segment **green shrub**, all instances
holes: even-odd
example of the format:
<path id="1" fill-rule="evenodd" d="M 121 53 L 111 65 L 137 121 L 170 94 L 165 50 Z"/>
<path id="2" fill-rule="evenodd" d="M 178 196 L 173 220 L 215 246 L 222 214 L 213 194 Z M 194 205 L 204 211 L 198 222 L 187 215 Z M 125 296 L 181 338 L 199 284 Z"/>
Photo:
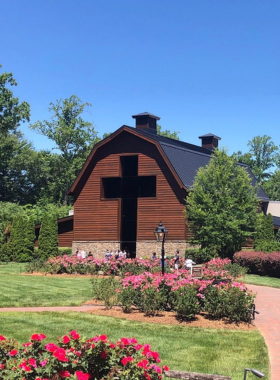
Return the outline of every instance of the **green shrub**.
<path id="1" fill-rule="evenodd" d="M 111 308 L 115 305 L 117 304 L 117 300 L 118 296 L 116 290 L 117 287 L 119 283 L 113 276 L 109 276 L 111 277 L 100 279 L 102 280 L 96 279 L 92 279 L 91 281 L 93 288 L 93 294 L 94 298 L 104 302 L 105 306 L 107 309 Z"/>
<path id="2" fill-rule="evenodd" d="M 232 322 L 249 321 L 249 313 L 253 305 L 254 301 L 254 296 L 247 292 L 244 287 L 244 291 L 240 287 L 230 286 L 212 286 L 207 288 L 207 292 L 205 293 L 204 308 L 210 318 L 218 319 L 225 318 Z"/>
<path id="3" fill-rule="evenodd" d="M 236 278 L 240 277 L 245 276 L 246 273 L 247 275 L 248 269 L 248 268 L 240 266 L 239 264 L 235 263 L 229 263 L 225 265 L 224 269 L 228 271 L 230 275 L 231 276 L 236 279 Z"/>
<path id="4" fill-rule="evenodd" d="M 185 252 L 185 258 L 190 257 L 191 257 L 193 261 L 197 264 L 200 264 L 205 263 L 218 256 L 216 252 L 211 249 L 205 248 L 187 248 Z"/>
<path id="5" fill-rule="evenodd" d="M 177 318 L 183 320 L 190 320 L 194 319 L 196 314 L 200 313 L 200 305 L 198 301 L 197 295 L 197 291 L 196 287 L 192 286 L 185 286 L 173 292 L 173 306 L 176 313 Z"/>
<path id="6" fill-rule="evenodd" d="M 160 311 L 165 309 L 166 305 L 166 301 L 164 295 L 157 289 L 153 287 L 149 287 L 149 288 L 143 290 L 142 293 L 142 299 L 141 306 L 140 310 L 144 312 L 147 315 L 154 315 L 158 313 Z"/>

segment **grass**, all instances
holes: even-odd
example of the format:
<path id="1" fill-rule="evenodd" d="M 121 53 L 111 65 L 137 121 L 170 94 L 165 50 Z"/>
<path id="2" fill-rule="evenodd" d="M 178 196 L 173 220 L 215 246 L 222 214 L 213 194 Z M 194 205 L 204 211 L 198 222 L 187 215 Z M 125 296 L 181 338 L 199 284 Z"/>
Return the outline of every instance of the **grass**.
<path id="1" fill-rule="evenodd" d="M 36 306 L 76 306 L 80 305 L 86 300 L 92 298 L 92 288 L 90 278 L 76 277 L 78 278 L 64 277 L 32 276 L 20 274 L 26 270 L 24 264 L 9 263 L 9 264 L 0 264 L 0 307 L 13 307 Z"/>
<path id="2" fill-rule="evenodd" d="M 110 340 L 115 341 L 122 337 L 134 337 L 141 343 L 150 343 L 153 350 L 158 351 L 162 360 L 162 364 L 168 365 L 171 369 L 205 373 L 220 374 L 232 377 L 232 380 L 240 380 L 243 375 L 244 367 L 257 368 L 268 375 L 269 371 L 267 348 L 261 335 L 257 330 L 244 331 L 190 328 L 181 326 L 161 325 L 128 321 L 124 319 L 117 319 L 110 317 L 99 316 L 82 313 L 69 312 L 59 313 L 45 312 L 41 313 L 1 313 L 0 334 L 9 337 L 14 338 L 22 343 L 29 341 L 31 334 L 36 333 L 43 333 L 47 335 L 47 341 L 56 341 L 56 337 L 64 334 L 74 329 L 87 338 L 100 334 L 106 334 Z"/>
<path id="3" fill-rule="evenodd" d="M 241 280 L 246 284 L 250 284 L 262 286 L 266 286 L 276 288 L 280 288 L 280 279 L 278 278 L 263 276 L 248 274 L 244 276 L 245 277 Z"/>

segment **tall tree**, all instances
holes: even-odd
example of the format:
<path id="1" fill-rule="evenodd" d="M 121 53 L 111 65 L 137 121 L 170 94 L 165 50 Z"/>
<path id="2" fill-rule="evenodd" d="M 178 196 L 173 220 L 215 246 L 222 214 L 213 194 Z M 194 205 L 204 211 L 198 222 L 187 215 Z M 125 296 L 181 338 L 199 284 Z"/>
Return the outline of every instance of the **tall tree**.
<path id="1" fill-rule="evenodd" d="M 248 153 L 242 154 L 239 150 L 239 152 L 233 154 L 239 161 L 248 165 L 251 169 L 256 178 L 261 185 L 266 179 L 270 178 L 271 174 L 272 174 L 270 170 L 275 166 L 277 160 L 279 149 L 274 143 L 268 135 L 264 135 L 262 136 L 256 136 L 251 140 L 247 144 L 250 148 Z"/>
<path id="2" fill-rule="evenodd" d="M 270 178 L 263 182 L 262 186 L 265 191 L 271 200 L 276 201 L 280 201 L 280 169 L 278 169 L 272 174 Z"/>
<path id="3" fill-rule="evenodd" d="M 51 112 L 51 120 L 38 121 L 29 127 L 36 131 L 54 141 L 55 145 L 53 148 L 58 150 L 58 154 L 53 155 L 50 165 L 54 174 L 53 178 L 48 181 L 54 195 L 54 201 L 67 201 L 65 194 L 77 175 L 83 164 L 85 159 L 93 147 L 100 139 L 99 139 L 92 123 L 84 120 L 82 116 L 86 108 L 90 106 L 90 103 L 83 103 L 75 94 L 69 98 L 64 100 L 59 100 L 55 103 L 50 103 L 49 111 Z M 57 193 L 59 187 L 60 193 Z"/>
<path id="4" fill-rule="evenodd" d="M 8 87 L 17 86 L 17 82 L 14 78 L 12 73 L 3 72 L 0 76 L 0 131 L 1 135 L 10 132 L 16 132 L 18 128 L 22 122 L 29 121 L 30 115 L 30 107 L 28 103 L 24 101 L 20 103 L 18 98 L 14 97 L 12 90 Z M 2 68 L 1 64 L 0 68 Z"/>
<path id="5" fill-rule="evenodd" d="M 186 200 L 187 204 L 186 214 L 189 226 L 193 234 L 192 243 L 201 245 L 202 249 L 206 249 L 221 256 L 231 256 L 242 247 L 242 244 L 251 236 L 255 221 L 258 201 L 256 194 L 256 189 L 252 187 L 250 177 L 244 168 L 237 164 L 233 158 L 228 156 L 224 150 L 220 151 L 216 150 L 213 155 L 209 163 L 206 167 L 201 167 L 198 171 L 192 188 Z"/>
<path id="6" fill-rule="evenodd" d="M 22 134 L 18 129 L 21 123 L 29 121 L 30 113 L 30 107 L 28 103 L 24 101 L 20 103 L 18 98 L 13 96 L 12 87 L 17 85 L 12 73 L 3 72 L 0 76 L 0 201 L 6 201 L 23 202 L 26 195 L 29 189 L 26 171 L 26 163 L 32 152 L 32 146 L 24 139 Z"/>

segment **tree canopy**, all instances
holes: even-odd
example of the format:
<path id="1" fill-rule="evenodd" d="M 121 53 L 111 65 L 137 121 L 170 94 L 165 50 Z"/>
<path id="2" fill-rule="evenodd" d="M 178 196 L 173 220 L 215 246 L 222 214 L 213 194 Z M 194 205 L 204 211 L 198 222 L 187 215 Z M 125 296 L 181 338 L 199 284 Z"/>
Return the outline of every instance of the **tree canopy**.
<path id="1" fill-rule="evenodd" d="M 258 202 L 256 190 L 251 184 L 251 180 L 245 168 L 239 165 L 233 157 L 229 157 L 224 150 L 216 150 L 213 155 L 208 165 L 199 169 L 196 176 L 193 187 L 188 195 L 186 200 L 187 204 L 186 214 L 189 227 L 193 233 L 192 244 L 201 244 L 202 249 L 206 249 L 223 257 L 228 256 L 232 256 L 234 252 L 239 251 L 246 240 L 252 236 L 252 232 L 254 227 Z"/>

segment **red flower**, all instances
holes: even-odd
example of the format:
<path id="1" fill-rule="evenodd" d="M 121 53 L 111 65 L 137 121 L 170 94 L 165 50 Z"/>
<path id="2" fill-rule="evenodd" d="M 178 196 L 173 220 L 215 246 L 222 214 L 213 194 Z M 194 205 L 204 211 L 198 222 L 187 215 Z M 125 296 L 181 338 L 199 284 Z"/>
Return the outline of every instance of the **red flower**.
<path id="1" fill-rule="evenodd" d="M 40 341 L 41 341 L 47 337 L 43 334 L 34 334 L 31 336 L 31 340 Z"/>
<path id="2" fill-rule="evenodd" d="M 65 335 L 63 338 L 63 343 L 66 344 L 70 342 L 70 340 L 69 336 Z"/>
<path id="3" fill-rule="evenodd" d="M 74 330 L 69 333 L 72 337 L 75 341 L 76 340 L 80 338 L 80 335 Z"/>
<path id="4" fill-rule="evenodd" d="M 112 343 L 108 346 L 111 348 L 115 348 L 116 347 L 115 344 Z"/>
<path id="5" fill-rule="evenodd" d="M 71 373 L 70 375 L 69 371 L 61 371 L 60 374 L 62 377 L 62 378 L 71 377 Z"/>
<path id="6" fill-rule="evenodd" d="M 9 353 L 11 356 L 15 356 L 18 352 L 19 351 L 15 349 L 9 352 Z"/>
<path id="7" fill-rule="evenodd" d="M 22 344 L 23 347 L 27 347 L 33 344 L 31 343 L 33 342 L 30 342 Z"/>
<path id="8" fill-rule="evenodd" d="M 84 373 L 80 371 L 76 371 L 75 374 L 78 380 L 86 380 L 90 379 L 91 375 L 87 373 Z"/>
<path id="9" fill-rule="evenodd" d="M 66 351 L 62 348 L 56 348 L 58 349 L 53 352 L 53 356 L 55 357 L 60 361 L 64 362 L 68 362 L 68 358 L 66 358 Z"/>
<path id="10" fill-rule="evenodd" d="M 0 369 L 4 370 L 5 366 L 4 364 L 0 364 Z"/>
<path id="11" fill-rule="evenodd" d="M 105 335 L 100 335 L 99 338 L 99 340 L 106 342 L 107 342 L 107 336 Z"/>
<path id="12" fill-rule="evenodd" d="M 45 345 L 45 349 L 50 352 L 54 352 L 58 347 L 54 344 L 52 343 L 48 343 L 50 344 Z"/>
<path id="13" fill-rule="evenodd" d="M 121 361 L 122 364 L 125 365 L 129 362 L 133 361 L 135 359 L 133 357 L 127 356 L 129 357 L 124 357 Z"/>
<path id="14" fill-rule="evenodd" d="M 32 367 L 37 368 L 36 360 L 34 358 L 30 358 L 29 360 L 28 358 L 28 362 Z"/>
<path id="15" fill-rule="evenodd" d="M 100 358 L 104 359 L 108 356 L 107 355 L 106 351 L 102 351 L 100 355 Z"/>
<path id="16" fill-rule="evenodd" d="M 1 340 L 5 341 L 6 339 L 4 336 L 0 335 L 0 342 Z"/>
<path id="17" fill-rule="evenodd" d="M 169 371 L 169 367 L 167 366 L 163 366 L 162 369 L 166 371 Z"/>

